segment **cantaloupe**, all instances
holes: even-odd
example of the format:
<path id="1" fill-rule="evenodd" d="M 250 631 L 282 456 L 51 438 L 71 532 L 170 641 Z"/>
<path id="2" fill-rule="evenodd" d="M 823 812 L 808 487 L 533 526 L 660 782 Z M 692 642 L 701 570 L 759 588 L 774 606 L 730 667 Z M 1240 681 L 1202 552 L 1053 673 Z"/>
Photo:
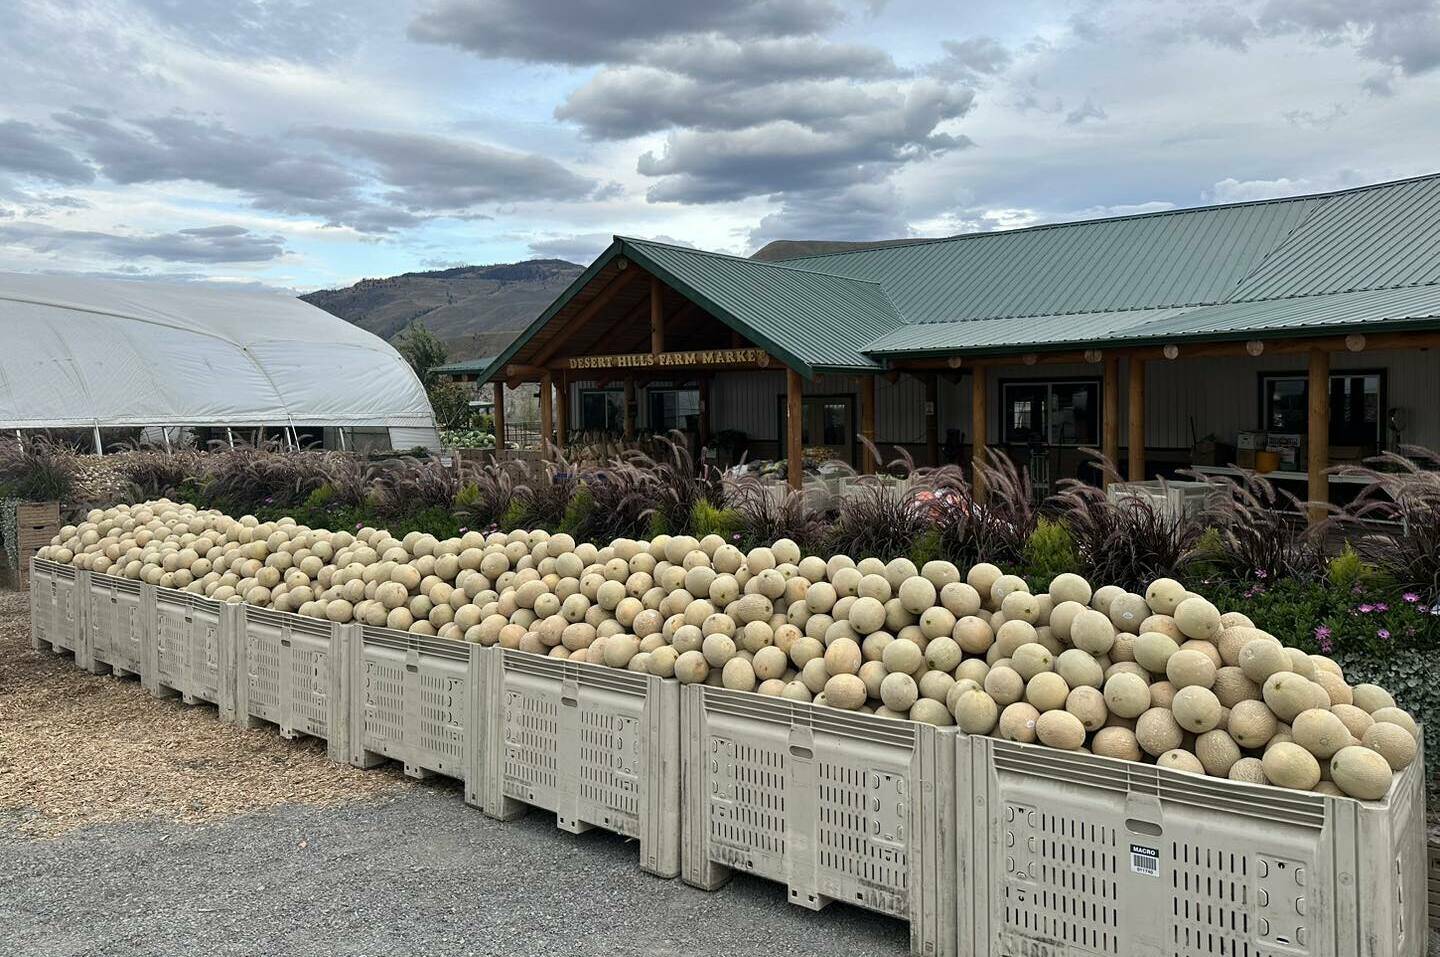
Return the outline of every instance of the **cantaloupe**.
<path id="1" fill-rule="evenodd" d="M 1065 710 L 1077 717 L 1087 731 L 1096 731 L 1104 726 L 1109 717 L 1109 710 L 1105 702 L 1103 694 L 1096 688 L 1088 685 L 1082 685 L 1071 689 L 1064 705 Z"/>
<path id="2" fill-rule="evenodd" d="M 1041 673 L 1053 670 L 1054 657 L 1048 649 L 1035 641 L 1022 645 L 1012 653 L 1010 666 L 1027 681 Z M 929 657 L 929 648 L 927 648 L 927 660 Z"/>
<path id="3" fill-rule="evenodd" d="M 1232 765 L 1227 776 L 1230 780 L 1254 784 L 1268 784 L 1269 781 L 1265 774 L 1262 760 L 1255 757 L 1243 757 Z"/>
<path id="4" fill-rule="evenodd" d="M 1207 600 L 1198 596 L 1183 599 L 1176 605 L 1173 615 L 1177 626 L 1187 637 L 1214 641 L 1222 631 L 1219 611 Z"/>
<path id="5" fill-rule="evenodd" d="M 1330 778 L 1337 787 L 1348 796 L 1361 800 L 1378 800 L 1384 798 L 1390 788 L 1393 776 L 1391 767 L 1381 753 L 1362 746 L 1348 746 L 1339 750 L 1330 760 Z"/>
<path id="6" fill-rule="evenodd" d="M 1406 729 L 1414 737 L 1418 739 L 1419 735 L 1419 727 L 1412 716 L 1401 708 L 1391 706 L 1375 709 L 1370 715 L 1374 722 L 1382 722 L 1396 724 Z"/>
<path id="7" fill-rule="evenodd" d="M 1301 712 L 1293 719 L 1291 732 L 1293 740 L 1319 759 L 1331 758 L 1337 751 L 1351 743 L 1352 735 L 1340 718 L 1327 710 L 1312 708 Z"/>
<path id="8" fill-rule="evenodd" d="M 1086 730 L 1079 718 L 1063 710 L 1050 710 L 1041 714 L 1036 721 L 1035 733 L 1041 743 L 1054 748 L 1074 751 L 1083 745 L 1086 737 Z"/>
<path id="9" fill-rule="evenodd" d="M 1128 592 L 1115 597 L 1110 603 L 1107 614 L 1117 631 L 1137 633 L 1140 623 L 1150 615 L 1151 610 L 1144 597 Z"/>
<path id="10" fill-rule="evenodd" d="M 1272 674 L 1262 685 L 1262 696 L 1272 712 L 1282 721 L 1291 722 L 1303 711 L 1313 706 L 1316 703 L 1311 691 L 1312 683 L 1302 676 L 1289 671 L 1282 671 Z"/>
<path id="11" fill-rule="evenodd" d="M 1217 670 L 1211 658 L 1197 650 L 1179 649 L 1167 659 L 1165 673 L 1168 679 L 1178 690 L 1193 686 L 1209 689 L 1213 685 Z"/>
<path id="12" fill-rule="evenodd" d="M 1156 757 L 1180 746 L 1183 740 L 1183 733 L 1172 712 L 1164 708 L 1152 707 L 1140 715 L 1136 721 L 1135 735 L 1140 746 L 1146 753 Z"/>
<path id="13" fill-rule="evenodd" d="M 1036 740 L 1036 727 L 1040 714 L 1033 706 L 1023 702 L 1017 702 L 1006 705 L 1000 715 L 998 726 L 1000 736 L 1005 739 L 1024 743 L 1030 743 Z"/>
<path id="14" fill-rule="evenodd" d="M 1109 651 L 1115 640 L 1116 629 L 1110 619 L 1100 611 L 1093 609 L 1081 609 L 1074 616 L 1070 624 L 1070 640 L 1075 647 L 1095 655 L 1102 655 Z"/>
<path id="15" fill-rule="evenodd" d="M 1362 746 L 1381 755 L 1393 771 L 1405 770 L 1416 758 L 1418 753 L 1418 745 L 1414 736 L 1406 729 L 1397 724 L 1381 721 L 1372 723 L 1359 740 Z"/>
<path id="16" fill-rule="evenodd" d="M 1091 742 L 1091 752 L 1097 755 L 1131 761 L 1139 761 L 1143 759 L 1143 753 L 1132 731 L 1127 728 L 1116 726 L 1106 726 L 1095 732 Z"/>
<path id="17" fill-rule="evenodd" d="M 1291 658 L 1279 642 L 1269 638 L 1251 639 L 1241 647 L 1237 662 L 1244 674 L 1254 682 L 1262 684 L 1274 674 L 1291 670 Z"/>
<path id="18" fill-rule="evenodd" d="M 1168 578 L 1160 578 L 1152 582 L 1147 588 L 1145 594 L 1145 599 L 1150 608 L 1155 612 L 1165 615 L 1172 615 L 1176 607 L 1185 595 L 1185 588 L 1178 581 Z"/>
<path id="19" fill-rule="evenodd" d="M 1137 718 L 1151 708 L 1151 693 L 1149 685 L 1143 678 L 1126 672 L 1112 674 L 1106 681 L 1104 687 L 1104 697 L 1107 706 L 1112 713 L 1125 718 Z"/>
<path id="20" fill-rule="evenodd" d="M 1196 755 L 1179 747 L 1166 752 L 1158 757 L 1155 763 L 1159 766 L 1170 769 L 1200 774 L 1205 773 L 1205 767 Z"/>
<path id="21" fill-rule="evenodd" d="M 942 702 L 929 698 L 922 698 L 917 700 L 911 709 L 908 716 L 911 721 L 939 726 L 948 726 L 954 723 L 952 716 Z"/>
<path id="22" fill-rule="evenodd" d="M 1195 741 L 1194 752 L 1207 774 L 1218 777 L 1227 777 L 1231 769 L 1242 757 L 1239 747 L 1226 730 L 1217 728 L 1199 735 Z"/>
<path id="23" fill-rule="evenodd" d="M 1165 674 L 1170 657 L 1179 652 L 1178 644 L 1167 635 L 1157 632 L 1147 632 L 1138 635 L 1134 641 L 1132 647 L 1135 661 L 1143 668 L 1153 674 Z"/>
<path id="24" fill-rule="evenodd" d="M 1090 584 L 1082 577 L 1072 573 L 1061 573 L 1052 579 L 1048 591 L 1057 607 L 1063 602 L 1076 602 L 1082 605 L 1088 604 L 1093 594 Z"/>
<path id="25" fill-rule="evenodd" d="M 683 683 L 700 683 L 705 681 L 710 671 L 710 665 L 706 658 L 699 650 L 689 650 L 678 656 L 674 666 L 675 677 Z"/>
<path id="26" fill-rule="evenodd" d="M 1026 683 L 1025 700 L 1041 712 L 1049 711 L 1063 708 L 1070 690 L 1064 679 L 1054 672 L 1041 672 L 1033 677 Z"/>
<path id="27" fill-rule="evenodd" d="M 1231 707 L 1227 729 L 1233 739 L 1243 748 L 1254 749 L 1264 746 L 1276 733 L 1278 724 L 1276 716 L 1263 701 L 1247 700 L 1239 702 Z"/>
<path id="28" fill-rule="evenodd" d="M 957 697 L 952 710 L 956 723 L 962 731 L 971 734 L 990 734 L 996 726 L 999 716 L 999 706 L 984 690 L 967 690 Z"/>
<path id="29" fill-rule="evenodd" d="M 1171 704 L 1171 709 L 1177 723 L 1188 732 L 1199 734 L 1209 731 L 1217 727 L 1220 721 L 1222 706 L 1212 691 L 1200 685 L 1188 685 L 1178 690 Z"/>
<path id="30" fill-rule="evenodd" d="M 1262 759 L 1263 770 L 1268 781 L 1276 786 L 1302 790 L 1311 790 L 1321 779 L 1320 766 L 1315 756 L 1298 744 L 1291 742 L 1280 742 L 1267 749 Z"/>
<path id="31" fill-rule="evenodd" d="M 826 704 L 831 707 L 848 710 L 857 710 L 866 702 L 867 690 L 862 680 L 854 674 L 838 674 L 830 677 L 824 684 L 824 693 Z"/>
<path id="32" fill-rule="evenodd" d="M 1352 690 L 1354 705 L 1371 714 L 1381 709 L 1395 707 L 1395 702 L 1392 696 L 1384 689 L 1375 684 L 1363 683 L 1354 686 Z"/>

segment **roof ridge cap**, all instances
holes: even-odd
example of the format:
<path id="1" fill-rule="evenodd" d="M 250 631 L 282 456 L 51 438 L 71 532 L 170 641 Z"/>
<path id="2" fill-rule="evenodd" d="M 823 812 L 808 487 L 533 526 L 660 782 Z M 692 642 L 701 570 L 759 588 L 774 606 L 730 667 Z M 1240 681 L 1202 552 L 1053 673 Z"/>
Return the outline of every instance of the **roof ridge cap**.
<path id="1" fill-rule="evenodd" d="M 820 259 L 828 259 L 926 245 L 972 240 L 984 237 L 1025 233 L 1079 226 L 1181 215 L 1194 213 L 1314 200 L 1322 200 L 1379 189 L 1401 186 L 1417 182 L 1440 179 L 1440 171 L 1404 178 L 1326 191 L 1232 202 L 1191 206 L 1114 216 L 1038 224 L 1007 229 L 994 229 L 936 237 L 894 242 L 885 246 L 876 246 L 789 258 L 781 262 L 791 263 Z"/>
<path id="2" fill-rule="evenodd" d="M 789 266 L 779 262 L 769 262 L 701 248 L 661 242 L 616 234 L 614 238 L 624 243 L 646 244 L 728 260 L 749 265 L 793 272 L 828 279 L 840 279 L 884 288 L 883 284 L 877 280 L 850 276 L 813 269 L 807 269 Z"/>

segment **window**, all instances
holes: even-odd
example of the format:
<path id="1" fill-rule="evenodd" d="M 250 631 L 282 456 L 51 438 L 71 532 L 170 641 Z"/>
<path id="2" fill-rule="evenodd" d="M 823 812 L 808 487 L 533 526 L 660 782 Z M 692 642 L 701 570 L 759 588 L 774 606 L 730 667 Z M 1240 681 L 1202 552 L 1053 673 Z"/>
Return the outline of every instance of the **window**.
<path id="1" fill-rule="evenodd" d="M 582 390 L 580 394 L 580 416 L 579 429 L 586 432 L 621 433 L 624 428 L 624 393 L 620 390 Z"/>
<path id="2" fill-rule="evenodd" d="M 1003 442 L 1015 445 L 1036 443 L 1050 445 L 1079 446 L 1094 446 L 1100 439 L 1100 384 L 1098 380 L 1015 380 L 1001 382 Z"/>
<path id="3" fill-rule="evenodd" d="M 663 434 L 672 430 L 696 431 L 700 406 L 698 389 L 651 388 L 647 390 L 649 432 Z"/>
<path id="4" fill-rule="evenodd" d="M 1332 372 L 1329 379 L 1331 415 L 1329 440 L 1332 445 L 1378 448 L 1383 444 L 1384 373 L 1380 371 L 1357 371 Z M 1305 435 L 1308 429 L 1308 378 L 1303 375 L 1261 375 L 1261 424 L 1264 431 Z"/>

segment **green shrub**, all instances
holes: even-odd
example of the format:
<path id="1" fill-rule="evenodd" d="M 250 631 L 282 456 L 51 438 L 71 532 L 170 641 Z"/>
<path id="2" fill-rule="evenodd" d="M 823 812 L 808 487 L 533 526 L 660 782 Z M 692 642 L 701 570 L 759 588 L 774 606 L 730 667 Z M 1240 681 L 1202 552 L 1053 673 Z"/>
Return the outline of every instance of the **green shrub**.
<path id="1" fill-rule="evenodd" d="M 593 497 L 588 487 L 582 484 L 576 490 L 567 504 L 557 531 L 583 537 L 594 506 Z"/>
<path id="2" fill-rule="evenodd" d="M 1041 518 L 1025 546 L 1023 575 L 1036 592 L 1047 591 L 1051 581 L 1060 573 L 1076 571 L 1080 564 L 1074 542 L 1067 528 L 1062 524 Z"/>
<path id="3" fill-rule="evenodd" d="M 708 499 L 699 499 L 692 508 L 690 517 L 691 533 L 697 538 L 703 538 L 714 533 L 730 543 L 740 532 L 742 522 L 739 514 L 732 509 L 715 507 Z"/>
<path id="4" fill-rule="evenodd" d="M 912 547 L 908 557 L 918 568 L 922 568 L 927 562 L 938 560 L 942 557 L 942 543 L 940 531 L 932 527 L 921 535 L 916 541 Z"/>
<path id="5" fill-rule="evenodd" d="M 1346 681 L 1352 685 L 1366 682 L 1377 684 L 1389 691 L 1398 704 L 1429 729 L 1440 722 L 1440 684 L 1433 679 L 1434 653 L 1424 651 L 1404 651 L 1380 660 L 1365 652 L 1354 653 L 1341 651 L 1333 656 L 1344 672 Z M 1432 805 L 1440 796 L 1440 776 L 1432 772 L 1440 760 L 1440 734 L 1426 734 L 1424 759 L 1427 769 L 1431 769 L 1427 783 Z"/>
<path id="6" fill-rule="evenodd" d="M 508 532 L 525 527 L 526 511 L 521 502 L 517 500 L 510 503 L 497 521 L 498 529 Z"/>

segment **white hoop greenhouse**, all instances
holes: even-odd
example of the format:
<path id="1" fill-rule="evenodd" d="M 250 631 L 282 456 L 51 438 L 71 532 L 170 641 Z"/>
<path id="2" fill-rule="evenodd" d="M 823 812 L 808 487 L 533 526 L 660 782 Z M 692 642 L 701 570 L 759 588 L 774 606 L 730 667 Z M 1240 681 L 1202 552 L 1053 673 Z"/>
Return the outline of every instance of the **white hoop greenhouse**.
<path id="1" fill-rule="evenodd" d="M 89 430 L 99 448 L 103 429 L 145 430 L 147 437 L 168 443 L 184 429 L 205 429 L 213 439 L 236 441 L 263 435 L 298 442 L 303 429 L 309 442 L 337 448 L 438 448 L 439 440 L 426 392 L 405 360 L 384 340 L 297 298 L 272 293 L 221 290 L 210 286 L 0 273 L 0 430 Z"/>

